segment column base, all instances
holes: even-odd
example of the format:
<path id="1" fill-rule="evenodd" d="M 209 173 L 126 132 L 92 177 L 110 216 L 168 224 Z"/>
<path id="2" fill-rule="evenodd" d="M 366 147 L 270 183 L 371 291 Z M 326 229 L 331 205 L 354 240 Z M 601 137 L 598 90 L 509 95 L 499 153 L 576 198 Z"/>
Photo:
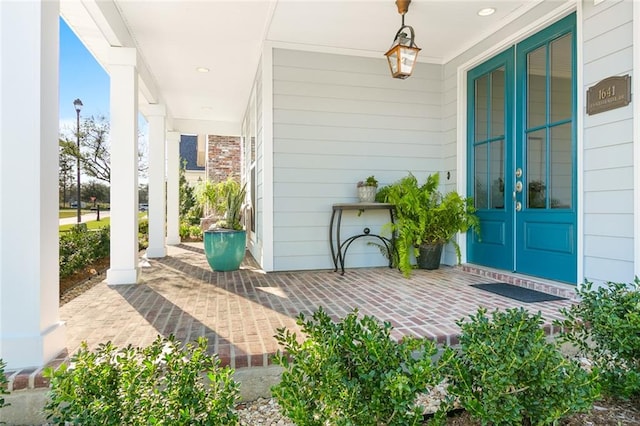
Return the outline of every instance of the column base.
<path id="1" fill-rule="evenodd" d="M 107 285 L 124 285 L 137 284 L 139 279 L 140 273 L 140 268 L 136 267 L 137 268 L 123 270 L 107 269 Z"/>
<path id="2" fill-rule="evenodd" d="M 1 337 L 0 342 L 2 349 L 2 358 L 7 364 L 6 370 L 13 370 L 38 367 L 44 366 L 66 348 L 66 343 L 65 322 L 58 321 L 39 334 L 18 336 L 9 338 Z"/>
<path id="3" fill-rule="evenodd" d="M 161 258 L 166 256 L 167 252 L 166 247 L 148 247 L 146 251 L 146 257 L 149 258 Z"/>
<path id="4" fill-rule="evenodd" d="M 167 236 L 167 238 L 166 243 L 169 245 L 179 245 L 181 242 L 180 236 L 176 237 Z"/>

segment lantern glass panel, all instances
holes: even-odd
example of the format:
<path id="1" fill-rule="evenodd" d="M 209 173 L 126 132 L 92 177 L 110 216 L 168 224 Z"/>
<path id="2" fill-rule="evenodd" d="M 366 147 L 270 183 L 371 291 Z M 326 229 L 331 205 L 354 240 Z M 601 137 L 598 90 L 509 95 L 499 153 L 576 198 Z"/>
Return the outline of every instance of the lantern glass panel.
<path id="1" fill-rule="evenodd" d="M 394 73 L 398 72 L 398 63 L 397 50 L 395 51 L 389 55 L 389 63 L 391 67 L 392 72 Z"/>

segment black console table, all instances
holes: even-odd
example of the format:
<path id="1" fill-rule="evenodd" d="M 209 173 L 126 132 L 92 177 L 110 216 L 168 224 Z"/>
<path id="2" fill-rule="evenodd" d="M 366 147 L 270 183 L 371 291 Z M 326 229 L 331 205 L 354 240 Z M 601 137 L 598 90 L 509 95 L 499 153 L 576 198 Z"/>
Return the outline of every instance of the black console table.
<path id="1" fill-rule="evenodd" d="M 369 228 L 364 228 L 363 233 L 352 236 L 341 242 L 341 224 L 342 214 L 344 210 L 356 210 L 360 211 L 371 210 L 388 210 L 391 222 L 394 223 L 394 213 L 395 205 L 388 203 L 377 203 L 343 203 L 333 204 L 332 209 L 332 214 L 330 222 L 329 239 L 331 247 L 331 253 L 334 266 L 334 273 L 341 267 L 341 274 L 344 274 L 344 267 L 346 254 L 349 247 L 356 239 L 364 237 L 371 237 L 379 239 L 385 246 L 389 255 L 389 267 L 392 268 L 392 258 L 391 253 L 394 248 L 394 236 L 390 239 L 371 233 Z M 334 238 L 334 227 L 336 237 Z"/>

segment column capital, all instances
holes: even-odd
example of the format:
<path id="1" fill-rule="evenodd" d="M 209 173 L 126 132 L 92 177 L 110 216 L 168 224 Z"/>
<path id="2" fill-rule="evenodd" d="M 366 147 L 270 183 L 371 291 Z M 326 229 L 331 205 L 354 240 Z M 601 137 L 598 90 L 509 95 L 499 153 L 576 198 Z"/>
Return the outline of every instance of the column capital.
<path id="1" fill-rule="evenodd" d="M 136 48 L 118 47 L 110 47 L 109 56 L 109 65 L 116 65 L 131 66 L 136 67 L 138 62 L 138 56 Z"/>

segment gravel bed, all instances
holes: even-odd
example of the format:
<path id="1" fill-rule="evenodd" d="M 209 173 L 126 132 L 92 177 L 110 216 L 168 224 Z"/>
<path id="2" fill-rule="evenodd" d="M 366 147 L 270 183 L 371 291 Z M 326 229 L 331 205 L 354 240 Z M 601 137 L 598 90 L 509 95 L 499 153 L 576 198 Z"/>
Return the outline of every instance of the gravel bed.
<path id="1" fill-rule="evenodd" d="M 293 422 L 280 413 L 280 408 L 277 402 L 272 398 L 260 398 L 254 401 L 237 404 L 236 409 L 239 416 L 240 425 L 245 426 L 261 425 L 270 426 L 278 425 L 279 426 L 296 426 Z M 431 413 L 435 412 L 446 394 L 446 384 L 440 384 L 433 389 L 429 394 L 421 394 L 418 396 L 417 403 L 425 407 L 425 413 Z"/>

